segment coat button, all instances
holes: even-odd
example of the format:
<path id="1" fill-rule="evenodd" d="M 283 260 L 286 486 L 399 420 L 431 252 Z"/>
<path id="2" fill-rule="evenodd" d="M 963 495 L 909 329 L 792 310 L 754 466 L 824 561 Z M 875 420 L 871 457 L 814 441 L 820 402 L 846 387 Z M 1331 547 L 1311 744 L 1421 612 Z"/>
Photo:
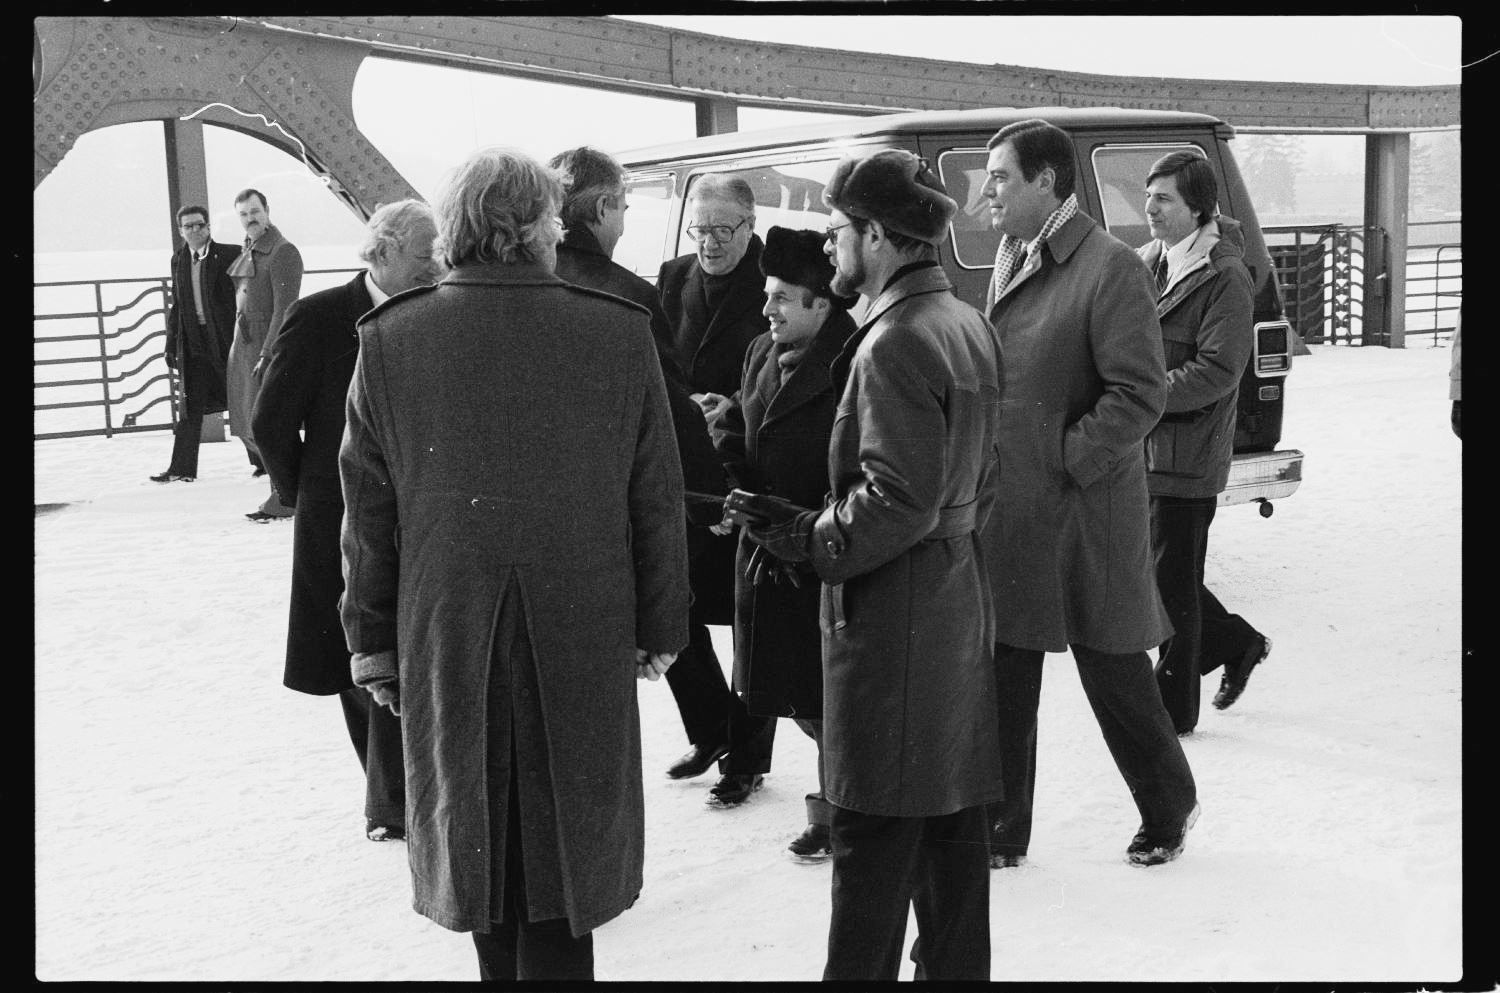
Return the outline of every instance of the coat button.
<path id="1" fill-rule="evenodd" d="M 831 539 L 826 542 L 826 548 L 830 556 L 837 557 L 843 550 L 843 546 L 842 542 L 836 539 Z"/>

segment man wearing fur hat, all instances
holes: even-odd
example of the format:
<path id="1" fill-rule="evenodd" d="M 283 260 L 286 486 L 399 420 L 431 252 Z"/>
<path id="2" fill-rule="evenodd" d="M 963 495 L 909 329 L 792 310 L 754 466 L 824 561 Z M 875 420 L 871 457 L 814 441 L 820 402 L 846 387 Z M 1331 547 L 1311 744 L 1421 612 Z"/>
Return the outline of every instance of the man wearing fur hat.
<path id="1" fill-rule="evenodd" d="M 1107 744 L 1141 814 L 1141 827 L 1126 849 L 1131 865 L 1154 865 L 1176 857 L 1198 812 L 1194 780 L 1156 685 L 1148 653 L 1173 633 L 1155 583 L 1143 443 L 1165 408 L 1167 384 L 1152 276 L 1135 253 L 1077 208 L 1074 142 L 1065 132 L 1039 119 L 1008 124 L 990 140 L 984 194 L 1001 237 L 988 309 L 1005 354 L 1000 443 L 1003 471 L 996 508 L 984 535 L 995 601 L 1004 801 L 995 807 L 991 852 L 995 867 L 1020 865 L 1030 842 L 1038 705 L 1044 653 L 1072 650 L 1083 686 Z"/>
<path id="2" fill-rule="evenodd" d="M 824 234 L 773 226 L 767 233 L 760 261 L 767 301 L 763 312 L 771 328 L 749 344 L 739 394 L 721 418 L 718 447 L 734 486 L 746 491 L 776 495 L 801 506 L 820 507 L 827 489 L 828 446 L 838 399 L 830 378 L 830 365 L 856 327 L 847 310 L 853 299 L 836 296 L 829 286 L 836 272 L 823 252 Z M 818 745 L 819 789 L 807 797 L 807 829 L 788 846 L 789 856 L 805 863 L 828 859 L 831 811 L 822 791 L 822 681 L 819 580 L 808 563 L 782 563 L 741 533 L 735 569 L 735 683 L 751 715 L 765 719 L 764 730 L 750 743 L 730 742 L 742 762 L 758 759 L 757 772 L 740 774 L 737 787 L 748 796 L 769 768 L 777 717 L 790 717 Z"/>
<path id="3" fill-rule="evenodd" d="M 808 562 L 823 583 L 821 614 L 824 654 L 825 794 L 832 807 L 832 902 L 826 980 L 893 980 L 897 975 L 909 908 L 914 905 L 919 934 L 911 953 L 919 980 L 987 980 L 990 963 L 985 804 L 1000 797 L 992 609 L 977 533 L 990 506 L 996 469 L 999 345 L 982 315 L 957 299 L 935 253 L 957 208 L 924 160 L 907 151 L 889 149 L 839 162 L 823 195 L 832 212 L 826 250 L 835 261 L 834 293 L 859 292 L 871 302 L 864 323 L 849 339 L 831 367 L 841 397 L 828 451 L 831 495 L 821 512 L 772 495 L 733 490 L 725 507 L 766 552 L 786 562 Z"/>

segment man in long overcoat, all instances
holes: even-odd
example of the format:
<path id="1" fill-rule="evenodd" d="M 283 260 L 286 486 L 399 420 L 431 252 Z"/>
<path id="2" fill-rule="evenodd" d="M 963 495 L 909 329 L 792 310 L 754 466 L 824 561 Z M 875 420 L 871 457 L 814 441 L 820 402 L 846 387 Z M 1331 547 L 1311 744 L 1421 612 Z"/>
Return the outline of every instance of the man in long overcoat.
<path id="1" fill-rule="evenodd" d="M 828 450 L 830 500 L 821 513 L 773 496 L 733 490 L 726 506 L 770 553 L 788 561 L 809 561 L 823 582 L 825 779 L 832 815 L 833 873 L 829 948 L 825 980 L 895 980 L 909 912 L 914 906 L 919 934 L 911 953 L 919 980 L 987 980 L 990 971 L 989 892 L 984 805 L 1000 796 L 992 610 L 978 533 L 993 494 L 1000 349 L 982 315 L 956 298 L 935 253 L 957 208 L 925 161 L 904 149 L 840 161 L 825 190 L 838 293 L 859 292 L 871 301 L 864 321 L 835 360 L 834 375 L 843 388 Z"/>
<path id="2" fill-rule="evenodd" d="M 155 482 L 192 481 L 197 475 L 203 415 L 227 410 L 225 375 L 227 356 L 233 339 L 235 307 L 234 286 L 226 271 L 238 253 L 233 246 L 212 241 L 208 209 L 190 204 L 177 210 L 179 231 L 185 241 L 172 256 L 173 297 L 166 321 L 165 361 L 181 378 L 181 405 L 174 430 L 174 445 L 168 470 L 150 477 Z"/>
<path id="3" fill-rule="evenodd" d="M 405 789 L 399 719 L 351 681 L 349 654 L 339 616 L 339 599 L 343 591 L 339 538 L 344 506 L 339 480 L 338 453 L 345 426 L 345 404 L 358 350 L 357 320 L 375 305 L 414 286 L 434 284 L 443 274 L 441 260 L 434 257 L 435 221 L 430 207 L 414 199 L 382 206 L 369 218 L 367 239 L 358 252 L 369 267 L 347 283 L 300 299 L 289 308 L 282 332 L 267 351 L 267 362 L 252 418 L 253 431 L 275 492 L 284 505 L 296 508 L 284 686 L 303 693 L 338 696 L 347 729 L 366 779 L 365 832 L 374 841 L 401 839 L 405 834 Z"/>
<path id="4" fill-rule="evenodd" d="M 266 198 L 259 190 L 247 189 L 236 195 L 234 204 L 246 236 L 244 248 L 228 269 L 236 288 L 236 314 L 234 340 L 229 353 L 227 378 L 230 430 L 241 438 L 258 476 L 266 471 L 254 438 L 251 422 L 266 352 L 282 330 L 289 307 L 299 298 L 303 267 L 300 251 L 271 223 Z M 292 509 L 279 502 L 273 489 L 264 503 L 246 516 L 257 523 L 292 516 Z"/>
<path id="5" fill-rule="evenodd" d="M 765 331 L 763 279 L 759 269 L 762 240 L 754 234 L 756 198 L 744 179 L 710 174 L 695 179 L 684 206 L 684 222 L 697 251 L 665 262 L 660 269 L 656 288 L 670 326 L 670 357 L 682 372 L 693 399 L 700 404 L 712 434 L 730 398 L 739 388 L 744 357 L 750 341 Z M 668 675 L 691 748 L 666 773 L 673 780 L 700 776 L 719 758 L 720 780 L 711 788 L 707 803 L 717 807 L 735 807 L 750 795 L 743 787 L 758 770 L 757 740 L 764 723 L 753 719 L 725 680 L 706 625 L 733 624 L 735 536 L 728 534 L 694 535 L 689 547 L 693 601 L 689 644 Z M 733 743 L 749 745 L 736 755 Z"/>
<path id="6" fill-rule="evenodd" d="M 553 172 L 520 152 L 486 148 L 460 166 L 436 205 L 441 243 L 452 272 L 438 286 L 395 297 L 363 318 L 340 461 L 346 511 L 342 540 L 346 587 L 341 609 L 355 681 L 401 713 L 405 745 L 408 841 L 416 910 L 448 929 L 473 932 L 482 979 L 591 979 L 593 930 L 630 907 L 641 890 L 644 822 L 636 677 L 658 678 L 686 640 L 687 586 L 682 483 L 663 385 L 645 311 L 616 297 L 568 284 L 553 274 L 561 185 Z"/>
<path id="7" fill-rule="evenodd" d="M 1197 809 L 1193 778 L 1156 687 L 1148 652 L 1172 634 L 1154 579 L 1142 442 L 1160 416 L 1165 398 L 1165 374 L 1151 276 L 1134 252 L 1077 209 L 1073 143 L 1066 133 L 1040 119 L 1010 124 L 991 139 L 985 187 L 994 225 L 1002 234 L 988 313 L 1005 353 L 1000 438 L 1002 473 L 997 505 L 985 533 L 985 551 L 995 597 L 1004 801 L 993 810 L 992 860 L 995 865 L 1019 865 L 1029 847 L 1034 786 L 1037 717 L 1043 654 L 1072 649 L 1086 694 L 1108 745 L 1140 811 L 1143 824 L 1127 849 L 1132 864 L 1153 864 L 1176 856 Z"/>
<path id="8" fill-rule="evenodd" d="M 820 507 L 826 494 L 829 441 L 839 397 L 831 377 L 831 365 L 856 327 L 847 310 L 853 299 L 836 296 L 830 289 L 835 270 L 823 252 L 824 234 L 772 226 L 759 264 L 766 277 L 766 313 L 771 329 L 751 342 L 740 389 L 721 419 L 717 445 L 734 486 L 745 491 L 775 495 L 802 506 Z M 831 809 L 823 793 L 822 669 L 819 580 L 809 563 L 788 563 L 780 568 L 742 531 L 735 566 L 734 684 L 751 715 L 768 718 L 761 745 L 764 772 L 770 768 L 776 717 L 790 717 L 817 744 L 819 790 L 807 796 L 807 828 L 787 849 L 794 860 L 820 862 L 830 855 Z"/>

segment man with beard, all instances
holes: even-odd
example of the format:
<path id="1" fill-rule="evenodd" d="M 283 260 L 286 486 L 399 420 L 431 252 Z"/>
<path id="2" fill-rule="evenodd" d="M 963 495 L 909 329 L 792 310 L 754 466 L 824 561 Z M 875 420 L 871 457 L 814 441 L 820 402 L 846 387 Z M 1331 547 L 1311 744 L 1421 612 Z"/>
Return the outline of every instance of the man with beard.
<path id="1" fill-rule="evenodd" d="M 919 980 L 988 980 L 991 965 L 985 804 L 1000 796 L 992 608 L 977 531 L 988 512 L 995 477 L 999 348 L 982 315 L 957 299 L 937 259 L 936 243 L 945 237 L 957 208 L 925 161 L 906 150 L 889 149 L 839 162 L 823 194 L 832 211 L 827 248 L 837 267 L 834 293 L 860 293 L 870 300 L 864 323 L 846 343 L 832 369 L 842 393 L 828 457 L 831 498 L 822 512 L 774 496 L 733 490 L 725 508 L 768 553 L 786 562 L 809 562 L 822 582 L 826 798 L 832 806 L 832 902 L 826 980 L 895 980 L 909 911 L 914 908 L 919 934 L 911 953 Z"/>

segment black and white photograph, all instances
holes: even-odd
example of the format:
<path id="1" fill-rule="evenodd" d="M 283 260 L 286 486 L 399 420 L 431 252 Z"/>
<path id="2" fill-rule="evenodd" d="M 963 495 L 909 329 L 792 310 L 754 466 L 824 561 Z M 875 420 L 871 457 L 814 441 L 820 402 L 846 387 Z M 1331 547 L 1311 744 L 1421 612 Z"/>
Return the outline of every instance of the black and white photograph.
<path id="1" fill-rule="evenodd" d="M 33 18 L 34 978 L 42 982 L 862 982 L 1309 984 L 1328 989 L 1493 989 L 1498 980 L 1471 909 L 1490 878 L 1473 786 L 1487 771 L 1463 600 L 1461 96 L 1494 68 L 1466 17 L 1417 5 L 1399 13 L 1116 13 L 1100 5 L 940 5 L 934 14 L 856 3 L 695 14 L 430 14 L 128 15 L 107 5 Z"/>

